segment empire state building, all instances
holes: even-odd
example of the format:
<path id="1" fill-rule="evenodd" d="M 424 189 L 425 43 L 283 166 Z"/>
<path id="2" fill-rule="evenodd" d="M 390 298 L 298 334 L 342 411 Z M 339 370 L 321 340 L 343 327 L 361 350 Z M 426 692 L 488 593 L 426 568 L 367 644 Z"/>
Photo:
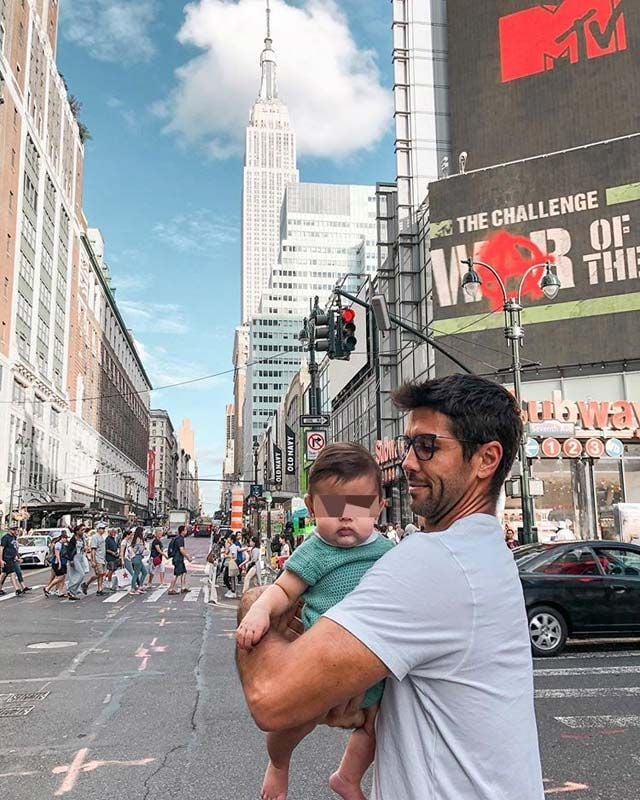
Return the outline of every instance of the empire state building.
<path id="1" fill-rule="evenodd" d="M 291 130 L 288 109 L 278 97 L 277 80 L 277 64 L 271 36 L 271 11 L 267 0 L 267 29 L 260 60 L 262 75 L 259 95 L 252 109 L 250 121 L 246 131 L 246 141 L 243 185 L 241 306 L 242 323 L 247 323 L 258 310 L 262 293 L 267 288 L 271 272 L 278 260 L 280 243 L 280 215 L 286 185 L 300 181 L 297 166 L 295 133 Z"/>

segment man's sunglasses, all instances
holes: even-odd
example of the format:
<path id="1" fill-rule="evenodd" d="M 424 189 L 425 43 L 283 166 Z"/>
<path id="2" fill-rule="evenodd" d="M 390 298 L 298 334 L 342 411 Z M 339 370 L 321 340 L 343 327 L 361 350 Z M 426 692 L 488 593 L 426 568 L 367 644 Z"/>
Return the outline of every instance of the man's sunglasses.
<path id="1" fill-rule="evenodd" d="M 437 434 L 419 434 L 413 437 L 403 435 L 396 437 L 396 444 L 398 456 L 401 460 L 406 459 L 412 447 L 418 460 L 423 461 L 430 461 L 438 449 L 437 442 L 438 439 L 443 439 L 460 442 L 471 443 L 476 443 L 469 440 L 462 440 L 455 437 L 445 436 Z"/>

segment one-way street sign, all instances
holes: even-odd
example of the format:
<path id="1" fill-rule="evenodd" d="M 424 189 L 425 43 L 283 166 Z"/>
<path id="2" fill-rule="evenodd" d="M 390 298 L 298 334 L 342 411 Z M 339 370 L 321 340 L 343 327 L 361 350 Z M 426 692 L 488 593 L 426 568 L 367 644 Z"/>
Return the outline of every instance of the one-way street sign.
<path id="1" fill-rule="evenodd" d="M 320 414 L 318 415 L 302 415 L 300 418 L 300 427 L 329 427 L 330 423 L 330 415 L 324 414 Z"/>

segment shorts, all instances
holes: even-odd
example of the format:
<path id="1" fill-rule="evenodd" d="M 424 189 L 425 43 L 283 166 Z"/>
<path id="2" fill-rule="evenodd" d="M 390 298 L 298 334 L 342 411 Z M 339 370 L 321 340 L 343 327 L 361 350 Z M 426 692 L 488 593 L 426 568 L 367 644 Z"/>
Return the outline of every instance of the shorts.
<path id="1" fill-rule="evenodd" d="M 107 571 L 110 572 L 115 572 L 120 566 L 120 562 L 115 560 L 107 560 L 106 567 Z"/>
<path id="2" fill-rule="evenodd" d="M 66 563 L 59 566 L 56 564 L 52 565 L 52 568 L 55 575 L 59 577 L 67 574 L 67 567 Z"/>
<path id="3" fill-rule="evenodd" d="M 2 572 L 7 575 L 16 573 L 16 561 L 5 561 L 2 568 Z"/>
<path id="4" fill-rule="evenodd" d="M 173 562 L 174 572 L 174 576 L 179 577 L 187 573 L 186 565 L 184 559 L 174 560 Z"/>
<path id="5" fill-rule="evenodd" d="M 164 573 L 166 568 L 165 566 L 164 559 L 157 566 L 153 564 L 152 558 L 149 562 L 149 571 L 151 575 L 155 575 Z"/>
<path id="6" fill-rule="evenodd" d="M 100 562 L 96 562 L 94 568 L 95 575 L 100 577 L 106 574 L 106 564 Z"/>

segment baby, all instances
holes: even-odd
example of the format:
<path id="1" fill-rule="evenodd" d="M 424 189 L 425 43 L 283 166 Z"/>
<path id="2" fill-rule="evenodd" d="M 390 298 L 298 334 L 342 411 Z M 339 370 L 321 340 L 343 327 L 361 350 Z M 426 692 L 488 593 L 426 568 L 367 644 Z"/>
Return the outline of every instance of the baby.
<path id="1" fill-rule="evenodd" d="M 339 602 L 356 587 L 364 575 L 393 545 L 373 530 L 383 508 L 381 471 L 373 458 L 363 447 L 349 443 L 338 443 L 326 447 L 319 455 L 309 473 L 309 486 L 305 502 L 316 523 L 315 531 L 288 559 L 283 573 L 274 584 L 264 591 L 250 609 L 237 630 L 236 638 L 239 647 L 248 650 L 257 644 L 267 632 L 272 621 L 296 606 L 302 597 L 304 604 L 302 620 L 306 631 L 330 608 Z M 332 775 L 329 782 L 332 789 L 345 800 L 366 800 L 360 784 L 375 755 L 374 722 L 384 688 L 381 682 L 366 693 L 362 706 L 365 711 L 365 725 L 351 735 L 338 771 Z M 315 722 L 301 727 L 267 735 L 267 747 L 270 759 L 261 793 L 262 800 L 286 800 L 290 761 L 294 748 L 317 726 Z"/>

